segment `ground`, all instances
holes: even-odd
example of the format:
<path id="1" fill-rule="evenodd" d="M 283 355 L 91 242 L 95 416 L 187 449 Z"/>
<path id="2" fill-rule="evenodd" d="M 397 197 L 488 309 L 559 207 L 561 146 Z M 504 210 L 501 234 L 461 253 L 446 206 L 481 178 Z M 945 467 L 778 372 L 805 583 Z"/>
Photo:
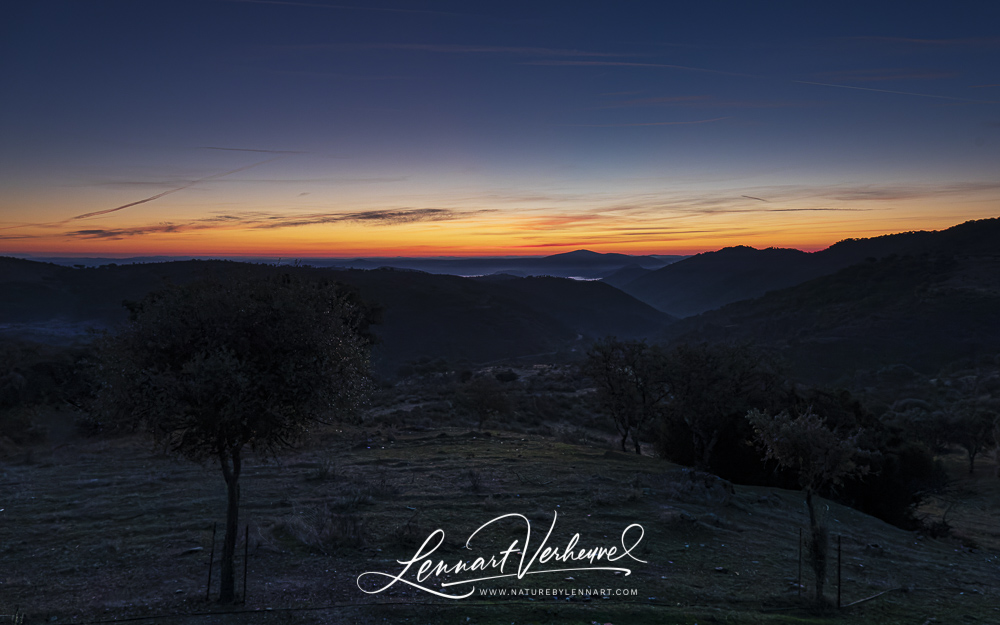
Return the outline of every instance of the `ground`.
<path id="1" fill-rule="evenodd" d="M 614 451 L 611 443 L 568 444 L 551 437 L 488 428 L 488 433 L 460 428 L 389 431 L 362 425 L 323 427 L 299 448 L 276 459 L 250 462 L 242 479 L 241 528 L 249 527 L 246 604 L 229 608 L 205 597 L 214 526 L 218 522 L 212 595 L 218 594 L 218 559 L 225 506 L 225 488 L 220 469 L 168 456 L 140 437 L 86 438 L 52 429 L 47 442 L 8 456 L 0 467 L 0 614 L 19 609 L 27 623 L 165 622 L 176 623 L 714 623 L 1000 623 L 1000 551 L 995 524 L 1000 515 L 1000 483 L 985 462 L 975 476 L 963 476 L 948 518 L 959 538 L 932 539 L 904 531 L 838 504 L 823 505 L 835 555 L 838 538 L 842 547 L 842 605 L 885 594 L 842 610 L 812 608 L 813 577 L 803 564 L 803 589 L 798 587 L 798 532 L 808 524 L 802 495 L 794 491 L 736 486 L 648 457 Z M 605 571 L 566 572 L 479 583 L 475 596 L 461 600 L 442 599 L 400 583 L 378 594 L 364 594 L 357 579 L 365 571 L 397 573 L 435 528 L 445 531 L 444 544 L 431 558 L 449 563 L 497 553 L 526 532 L 523 522 L 499 523 L 479 535 L 471 552 L 462 546 L 478 526 L 507 513 L 519 513 L 531 521 L 531 552 L 559 514 L 548 545 L 563 547 L 575 532 L 584 548 L 620 545 L 623 529 L 639 523 L 645 534 L 631 558 L 613 564 L 632 570 L 630 575 Z M 598 589 L 597 595 L 496 597 L 477 591 L 501 588 L 529 591 Z M 828 602 L 836 604 L 838 574 L 833 556 L 827 590 Z M 242 595 L 243 535 L 236 560 L 238 595 Z M 430 578 L 428 585 L 461 577 Z"/>

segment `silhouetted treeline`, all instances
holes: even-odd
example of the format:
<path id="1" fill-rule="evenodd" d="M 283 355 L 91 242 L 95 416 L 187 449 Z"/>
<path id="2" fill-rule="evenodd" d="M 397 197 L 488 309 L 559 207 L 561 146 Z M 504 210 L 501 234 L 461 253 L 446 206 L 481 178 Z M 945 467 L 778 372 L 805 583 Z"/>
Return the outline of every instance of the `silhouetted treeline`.
<path id="1" fill-rule="evenodd" d="M 879 419 L 846 390 L 831 391 L 792 383 L 774 358 L 745 344 L 679 344 L 671 347 L 643 346 L 642 342 L 607 339 L 590 350 L 585 370 L 598 387 L 598 403 L 617 423 L 623 420 L 622 414 L 633 409 L 632 428 L 644 428 L 661 457 L 680 464 L 696 467 L 737 483 L 797 488 L 796 472 L 765 462 L 762 451 L 754 444 L 754 432 L 746 416 L 752 409 L 773 415 L 814 413 L 824 420 L 826 427 L 846 438 L 860 434 L 856 440 L 873 456 L 870 473 L 862 478 L 850 479 L 838 488 L 828 486 L 818 492 L 899 526 L 915 526 L 914 509 L 922 494 L 941 483 L 943 475 L 930 450 L 914 433 Z M 611 388 L 594 374 L 609 366 L 618 370 L 618 380 L 630 380 L 631 389 Z M 608 355 L 615 351 L 639 351 L 658 362 L 616 361 Z M 643 398 L 659 398 L 654 407 L 643 403 Z M 610 406 L 617 406 L 618 412 L 613 415 Z"/>

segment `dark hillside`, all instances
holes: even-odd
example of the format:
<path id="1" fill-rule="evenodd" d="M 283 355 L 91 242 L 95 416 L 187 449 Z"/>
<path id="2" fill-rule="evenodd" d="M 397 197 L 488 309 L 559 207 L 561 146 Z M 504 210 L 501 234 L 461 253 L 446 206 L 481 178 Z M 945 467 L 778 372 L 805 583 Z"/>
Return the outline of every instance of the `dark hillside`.
<path id="1" fill-rule="evenodd" d="M 631 337 L 657 334 L 672 318 L 603 283 L 554 278 L 473 279 L 403 270 L 384 269 L 367 271 L 257 265 L 224 261 L 191 261 L 73 268 L 6 258 L 0 260 L 0 287 L 6 295 L 0 302 L 0 331 L 9 335 L 67 341 L 67 333 L 79 333 L 88 326 L 109 327 L 126 320 L 125 300 L 137 300 L 150 291 L 172 283 L 183 283 L 211 274 L 229 271 L 269 273 L 279 271 L 292 271 L 322 279 L 332 279 L 358 288 L 363 298 L 380 305 L 384 312 L 384 322 L 374 330 L 383 339 L 376 349 L 377 364 L 383 372 L 393 372 L 402 363 L 424 357 L 476 363 L 535 354 L 574 350 L 587 338 L 611 334 Z"/>
<path id="2" fill-rule="evenodd" d="M 602 278 L 602 281 L 615 287 L 621 289 L 626 285 L 652 272 L 652 270 L 644 268 L 638 265 L 633 264 L 622 268 L 612 274 Z"/>
<path id="3" fill-rule="evenodd" d="M 990 255 L 1000 248 L 1000 218 L 967 222 L 942 231 L 901 233 L 864 239 L 847 239 L 819 252 L 807 253 L 796 250 L 770 248 L 760 250 L 744 246 L 728 248 L 691 257 L 647 274 L 620 286 L 626 292 L 658 309 L 680 317 L 695 315 L 737 301 L 758 297 L 769 291 L 785 288 L 832 273 L 867 259 L 878 259 L 894 255 L 911 255 L 927 253 L 950 255 Z"/>
<path id="4" fill-rule="evenodd" d="M 671 339 L 752 341 L 781 352 L 793 366 L 796 378 L 817 382 L 829 382 L 861 369 L 872 369 L 901 363 L 925 373 L 936 371 L 949 362 L 994 354 L 1000 351 L 1000 257 L 923 254 L 919 256 L 893 256 L 881 260 L 865 262 L 784 290 L 769 293 L 757 299 L 739 302 L 681 321 L 667 330 Z"/>

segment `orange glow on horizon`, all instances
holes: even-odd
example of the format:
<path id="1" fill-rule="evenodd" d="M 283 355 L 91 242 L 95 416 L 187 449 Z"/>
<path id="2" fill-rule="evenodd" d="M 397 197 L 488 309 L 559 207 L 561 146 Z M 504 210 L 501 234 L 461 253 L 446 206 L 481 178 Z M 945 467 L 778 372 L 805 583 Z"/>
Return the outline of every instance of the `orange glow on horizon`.
<path id="1" fill-rule="evenodd" d="M 0 255 L 121 257 L 160 256 L 300 258 L 546 256 L 580 249 L 637 255 L 689 255 L 739 245 L 820 250 L 846 238 L 863 238 L 914 230 L 941 230 L 971 219 L 995 217 L 1000 211 L 991 190 L 942 198 L 942 192 L 930 188 L 923 196 L 888 200 L 831 199 L 831 192 L 814 197 L 799 191 L 782 199 L 775 191 L 767 204 L 720 194 L 707 208 L 691 207 L 687 202 L 666 196 L 639 201 L 632 197 L 585 199 L 573 207 L 469 205 L 448 196 L 419 198 L 407 205 L 381 200 L 350 209 L 313 204 L 292 209 L 270 209 L 262 199 L 231 204 L 153 203 L 92 218 L 80 217 L 93 209 L 116 204 L 96 196 L 77 203 L 83 208 L 69 213 L 54 203 L 23 203 L 16 211 L 7 210 L 0 224 Z"/>
<path id="2" fill-rule="evenodd" d="M 63 241 L 58 247 L 51 241 L 12 241 L 0 248 L 0 254 L 66 257 L 127 257 L 150 256 L 322 258 L 387 257 L 450 257 L 546 256 L 583 249 L 601 253 L 618 253 L 634 255 L 691 255 L 739 245 L 761 248 L 774 247 L 819 251 L 847 238 L 865 238 L 913 230 L 937 230 L 956 225 L 952 220 L 943 223 L 915 224 L 911 227 L 877 227 L 873 224 L 861 229 L 785 228 L 783 232 L 742 232 L 721 236 L 678 236 L 655 240 L 628 241 L 628 237 L 596 233 L 589 236 L 559 236 L 554 233 L 548 242 L 505 242 L 501 236 L 481 236 L 483 242 L 476 245 L 474 237 L 466 242 L 459 237 L 444 235 L 435 238 L 386 237 L 389 241 L 374 238 L 339 240 L 307 236 L 263 236 L 258 233 L 235 232 L 222 237 L 218 233 L 175 236 L 161 234 L 117 240 L 102 239 Z"/>

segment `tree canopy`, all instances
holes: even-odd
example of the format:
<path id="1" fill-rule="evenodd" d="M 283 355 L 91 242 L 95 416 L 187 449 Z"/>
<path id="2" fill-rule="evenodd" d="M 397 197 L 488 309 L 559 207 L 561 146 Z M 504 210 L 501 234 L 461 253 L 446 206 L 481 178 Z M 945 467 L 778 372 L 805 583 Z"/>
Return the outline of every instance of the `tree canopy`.
<path id="1" fill-rule="evenodd" d="M 129 324 L 100 342 L 98 406 L 106 416 L 152 435 L 172 451 L 196 460 L 214 459 L 220 464 L 228 489 L 227 531 L 223 550 L 222 601 L 233 601 L 232 555 L 236 538 L 241 464 L 246 449 L 267 455 L 303 436 L 311 425 L 330 414 L 345 415 L 359 406 L 370 387 L 367 326 L 372 320 L 371 311 L 351 292 L 331 282 L 298 279 L 289 274 L 257 276 L 237 272 L 152 293 L 130 306 Z"/>
<path id="2" fill-rule="evenodd" d="M 659 346 L 647 344 L 643 341 L 622 341 L 612 337 L 606 337 L 592 346 L 582 367 L 583 373 L 593 380 L 597 388 L 596 398 L 598 407 L 604 412 L 611 416 L 617 431 L 621 438 L 620 443 L 623 453 L 630 436 L 636 453 L 641 453 L 640 437 L 644 428 L 653 421 L 661 404 L 667 397 L 670 389 L 665 376 L 663 352 Z"/>

